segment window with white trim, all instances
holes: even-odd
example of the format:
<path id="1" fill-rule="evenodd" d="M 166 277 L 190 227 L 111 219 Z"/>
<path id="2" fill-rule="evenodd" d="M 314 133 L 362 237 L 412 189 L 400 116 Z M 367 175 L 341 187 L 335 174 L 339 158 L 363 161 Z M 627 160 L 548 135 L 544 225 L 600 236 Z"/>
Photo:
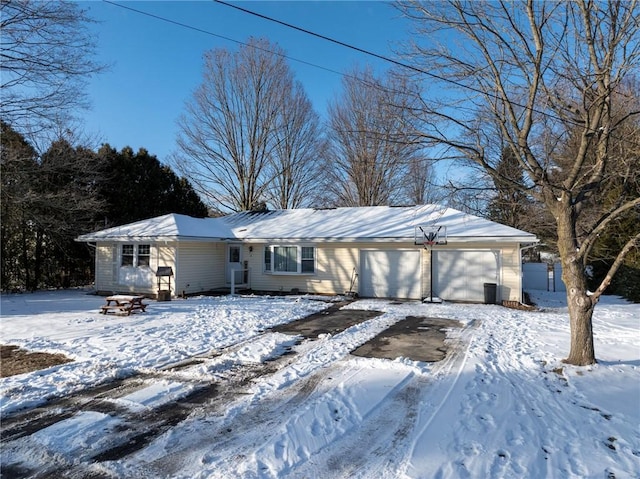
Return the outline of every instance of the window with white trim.
<path id="1" fill-rule="evenodd" d="M 271 245 L 265 247 L 264 254 L 264 270 L 266 273 L 279 274 L 315 274 L 315 247 L 311 246 L 287 245 Z"/>
<path id="2" fill-rule="evenodd" d="M 121 266 L 133 266 L 134 262 L 134 245 L 130 244 L 122 244 Z"/>
<path id="3" fill-rule="evenodd" d="M 150 266 L 150 244 L 138 244 L 137 259 L 137 266 L 141 267 L 144 266 Z"/>
<path id="4" fill-rule="evenodd" d="M 151 250 L 149 244 L 123 244 L 121 247 L 121 266 L 144 267 L 149 267 L 150 265 Z"/>
<path id="5" fill-rule="evenodd" d="M 303 246 L 301 249 L 301 273 L 315 273 L 315 247 L 307 247 Z"/>

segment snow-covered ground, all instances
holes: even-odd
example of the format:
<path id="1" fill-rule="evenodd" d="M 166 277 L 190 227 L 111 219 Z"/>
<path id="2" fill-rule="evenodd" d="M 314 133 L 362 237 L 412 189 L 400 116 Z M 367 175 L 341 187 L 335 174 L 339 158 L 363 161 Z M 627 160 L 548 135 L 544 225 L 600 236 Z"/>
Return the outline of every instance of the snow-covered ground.
<path id="1" fill-rule="evenodd" d="M 533 313 L 489 305 L 394 303 L 382 300 L 359 300 L 346 308 L 379 310 L 385 313 L 340 333 L 297 344 L 293 337 L 267 330 L 274 325 L 289 322 L 330 306 L 310 297 L 200 297 L 168 302 L 150 302 L 147 312 L 126 317 L 97 314 L 105 300 L 78 290 L 1 296 L 0 343 L 70 356 L 75 362 L 0 380 L 0 404 L 4 418 L 36 406 L 48 398 L 64 396 L 107 381 L 140 373 L 147 376 L 138 388 L 108 399 L 123 413 L 107 413 L 87 408 L 49 426 L 2 444 L 2 464 L 19 464 L 27 470 L 53 466 L 109 477 L 250 478 L 640 478 L 640 305 L 605 296 L 593 316 L 598 365 L 580 368 L 563 365 L 569 343 L 568 316 L 563 295 L 539 292 L 532 297 L 544 309 Z M 394 361 L 353 357 L 348 353 L 395 322 L 410 315 L 454 319 L 466 326 L 448 331 L 450 351 L 443 362 L 428 364 L 401 358 Z M 116 460 L 95 460 L 101 452 L 126 439 L 128 420 L 181 399 L 203 384 L 222 384 L 260 367 L 266 368 L 243 383 L 241 392 L 217 398 L 218 408 L 203 403 L 138 450 Z M 165 367 L 196 356 L 201 360 L 174 371 Z"/>

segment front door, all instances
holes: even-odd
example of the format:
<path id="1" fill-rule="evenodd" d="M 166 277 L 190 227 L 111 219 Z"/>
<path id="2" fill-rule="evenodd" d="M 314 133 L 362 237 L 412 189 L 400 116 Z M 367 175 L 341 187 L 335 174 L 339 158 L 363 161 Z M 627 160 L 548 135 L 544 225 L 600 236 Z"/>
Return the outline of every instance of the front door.
<path id="1" fill-rule="evenodd" d="M 231 284 L 231 275 L 233 274 L 235 277 L 235 284 L 242 284 L 242 250 L 241 245 L 237 244 L 229 244 L 227 250 L 226 284 Z"/>

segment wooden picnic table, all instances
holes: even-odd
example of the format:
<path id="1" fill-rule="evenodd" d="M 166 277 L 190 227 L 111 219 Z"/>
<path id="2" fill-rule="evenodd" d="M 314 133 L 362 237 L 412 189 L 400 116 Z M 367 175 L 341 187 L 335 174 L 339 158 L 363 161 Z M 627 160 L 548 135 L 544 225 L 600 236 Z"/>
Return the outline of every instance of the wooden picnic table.
<path id="1" fill-rule="evenodd" d="M 134 311 L 140 311 L 145 312 L 147 305 L 142 302 L 145 296 L 131 295 L 123 295 L 119 294 L 106 297 L 106 304 L 101 307 L 101 313 L 106 315 L 107 313 L 112 312 L 117 314 L 119 313 L 129 315 Z"/>

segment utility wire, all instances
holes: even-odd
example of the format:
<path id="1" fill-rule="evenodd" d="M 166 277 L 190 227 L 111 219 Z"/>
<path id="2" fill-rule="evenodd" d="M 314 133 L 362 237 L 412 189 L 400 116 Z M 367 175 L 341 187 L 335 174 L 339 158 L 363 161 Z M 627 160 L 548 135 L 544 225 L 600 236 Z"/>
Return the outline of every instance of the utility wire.
<path id="1" fill-rule="evenodd" d="M 382 60 L 395 65 L 456 86 L 460 88 L 469 90 L 473 92 L 488 96 L 502 102 L 502 98 L 497 95 L 443 76 L 425 70 L 417 67 L 377 53 L 356 46 L 309 30 L 245 8 L 227 2 L 222 0 L 212 0 L 214 2 L 263 19 L 335 44 Z M 564 119 L 554 114 L 511 101 L 510 103 L 516 106 L 561 122 L 565 122 L 581 127 L 585 125 L 579 121 L 568 119 Z M 632 140 L 611 135 L 613 138 L 639 146 L 640 144 Z M 597 133 L 593 129 L 589 133 Z"/>
<path id="2" fill-rule="evenodd" d="M 206 30 L 187 24 L 141 10 L 109 0 L 101 0 L 105 3 L 121 8 L 171 24 L 202 33 L 218 38 L 247 47 L 250 47 L 247 43 Z M 303 60 L 291 57 L 287 55 L 276 52 L 253 45 L 251 47 L 268 53 L 277 55 L 283 58 L 330 72 L 342 76 L 350 76 L 341 72 Z"/>
<path id="3" fill-rule="evenodd" d="M 499 96 L 460 82 L 425 70 L 394 59 L 309 30 L 226 2 L 222 0 L 212 0 L 212 1 L 256 17 L 264 19 L 338 45 L 384 61 L 395 65 L 459 87 L 465 89 L 500 100 Z M 168 23 L 215 37 L 244 46 L 249 46 L 247 43 L 187 24 L 128 6 L 109 0 L 101 0 L 105 3 Z M 287 59 L 345 77 L 352 78 L 362 82 L 360 78 L 306 61 L 266 49 L 252 45 L 252 47 Z M 528 107 L 514 102 L 510 102 L 514 105 L 519 107 L 561 122 L 566 121 L 576 126 L 583 126 L 583 123 L 569 119 L 565 120 L 551 113 Z M 611 136 L 625 142 L 640 146 L 640 144 L 630 139 Z"/>
<path id="4" fill-rule="evenodd" d="M 447 82 L 452 83 L 460 87 L 467 88 L 478 93 L 483 93 L 481 90 L 432 73 L 379 54 L 331 38 L 285 22 L 243 8 L 220 0 L 212 0 L 216 3 L 233 8 L 248 14 L 253 15 L 266 20 L 271 21 L 313 36 L 382 60 L 413 71 Z M 165 22 L 225 40 L 244 46 L 249 46 L 247 43 L 237 40 L 196 27 L 141 10 L 109 0 L 101 0 L 105 3 L 128 10 Z M 363 81 L 362 79 L 303 60 L 298 59 L 253 45 L 250 47 L 269 53 L 274 54 L 293 61 L 324 70 L 341 76 Z M 546 112 L 537 112 L 544 115 Z M 516 106 L 525 107 L 514 103 Z"/>
<path id="5" fill-rule="evenodd" d="M 358 76 L 342 72 L 335 70 L 281 53 L 277 52 L 255 45 L 250 45 L 244 42 L 187 24 L 141 10 L 109 0 L 101 0 L 105 3 L 121 8 L 171 24 L 202 33 L 234 43 L 240 45 L 262 51 L 295 62 L 309 66 L 335 74 L 361 83 L 370 87 L 378 88 L 382 88 L 379 84 L 370 82 Z M 386 91 L 394 91 L 387 88 Z M 466 108 L 471 111 L 471 108 Z"/>
<path id="6" fill-rule="evenodd" d="M 221 0 L 212 0 L 215 2 L 243 12 L 284 26 L 338 45 L 385 61 L 396 65 L 437 79 L 443 81 L 452 83 L 458 86 L 466 87 L 481 94 L 481 90 L 458 83 L 453 80 L 426 71 L 419 68 L 399 61 L 394 59 L 356 46 L 291 24 L 244 8 Z"/>

